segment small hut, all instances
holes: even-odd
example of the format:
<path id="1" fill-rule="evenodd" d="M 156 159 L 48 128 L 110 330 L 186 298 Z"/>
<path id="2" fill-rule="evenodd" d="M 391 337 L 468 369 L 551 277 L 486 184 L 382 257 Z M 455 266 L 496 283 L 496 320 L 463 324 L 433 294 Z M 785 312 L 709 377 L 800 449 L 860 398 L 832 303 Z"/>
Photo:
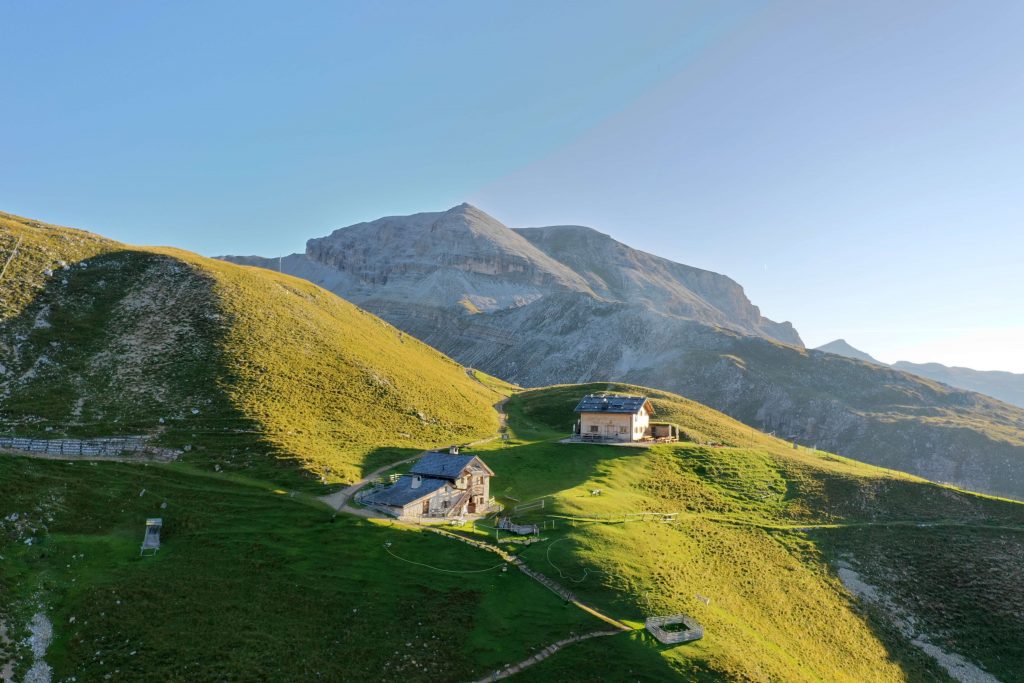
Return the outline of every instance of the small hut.
<path id="1" fill-rule="evenodd" d="M 160 538 L 162 526 L 162 518 L 147 518 L 144 537 L 140 551 L 140 556 L 145 555 L 148 550 L 150 554 L 155 555 L 160 547 Z"/>

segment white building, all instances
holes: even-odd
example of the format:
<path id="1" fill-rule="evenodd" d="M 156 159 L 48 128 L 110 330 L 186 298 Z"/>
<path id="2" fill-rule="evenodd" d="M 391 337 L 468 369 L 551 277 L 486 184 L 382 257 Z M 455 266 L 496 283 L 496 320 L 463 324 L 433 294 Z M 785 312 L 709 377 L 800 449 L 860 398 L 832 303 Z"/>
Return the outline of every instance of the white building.
<path id="1" fill-rule="evenodd" d="M 576 431 L 580 438 L 605 441 L 639 441 L 652 436 L 650 430 L 650 418 L 655 412 L 649 400 L 642 396 L 628 396 L 592 394 L 582 398 L 574 411 L 580 415 Z"/>

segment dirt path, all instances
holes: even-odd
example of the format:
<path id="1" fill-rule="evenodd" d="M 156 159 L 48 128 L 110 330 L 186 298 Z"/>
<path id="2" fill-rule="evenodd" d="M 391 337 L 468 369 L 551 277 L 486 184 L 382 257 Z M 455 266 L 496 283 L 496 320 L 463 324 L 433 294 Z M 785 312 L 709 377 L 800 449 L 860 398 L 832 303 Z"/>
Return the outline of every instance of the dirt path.
<path id="1" fill-rule="evenodd" d="M 540 662 L 568 645 L 596 637 L 609 636 L 634 630 L 633 628 L 580 601 L 566 588 L 547 576 L 528 567 L 523 560 L 488 542 L 466 537 L 435 526 L 410 524 L 372 509 L 353 507 L 347 504 L 357 491 L 384 472 L 417 459 L 418 455 L 378 468 L 357 482 L 335 493 L 319 498 L 335 510 L 368 519 L 386 520 L 396 525 L 420 529 L 472 545 L 483 550 L 499 555 L 502 559 L 516 566 L 527 576 L 536 581 L 565 601 L 612 626 L 614 630 L 602 630 L 579 635 L 573 635 L 549 645 L 536 654 L 520 662 L 508 666 L 480 679 L 476 683 L 486 683 L 504 679 Z M 506 427 L 507 417 L 504 408 L 507 398 L 493 405 L 499 415 L 501 427 Z M 498 436 L 471 443 L 470 446 L 491 441 Z"/>
<path id="2" fill-rule="evenodd" d="M 421 456 L 418 454 L 381 467 L 371 472 L 356 482 L 334 493 L 319 497 L 320 500 L 336 510 L 342 510 L 355 514 L 361 514 L 361 511 L 348 507 L 347 503 L 356 492 L 383 473 L 389 470 L 417 459 Z"/>
<path id="3" fill-rule="evenodd" d="M 399 526 L 427 531 L 474 546 L 478 548 L 498 555 L 507 562 L 515 566 L 526 575 L 554 593 L 561 599 L 614 627 L 617 630 L 608 634 L 630 631 L 635 629 L 611 617 L 592 606 L 582 602 L 570 591 L 554 580 L 538 571 L 531 569 L 523 560 L 488 542 L 463 536 L 434 525 L 419 525 L 403 521 L 372 509 L 364 508 L 356 508 L 343 504 L 338 511 L 369 519 L 384 520 Z"/>
<path id="4" fill-rule="evenodd" d="M 510 398 L 506 397 L 498 402 L 493 406 L 499 417 L 499 429 L 503 429 L 507 427 L 507 414 L 504 409 L 504 408 Z"/>
<path id="5" fill-rule="evenodd" d="M 489 683 L 507 678 L 530 666 L 538 663 L 565 647 L 571 644 L 597 637 L 618 635 L 621 631 L 610 631 L 606 630 L 571 636 L 556 642 L 546 647 L 536 654 L 518 663 L 509 666 L 477 680 L 472 683 Z"/>
<path id="6" fill-rule="evenodd" d="M 898 520 L 810 523 L 775 524 L 768 522 L 760 522 L 720 515 L 682 511 L 666 513 L 647 511 L 637 511 L 622 513 L 609 513 L 603 516 L 574 515 L 566 514 L 547 514 L 549 518 L 563 519 L 577 523 L 608 524 L 643 521 L 662 521 L 656 518 L 674 514 L 680 519 L 695 518 L 716 523 L 774 531 L 791 531 L 804 532 L 818 530 L 875 527 L 895 527 L 925 529 L 934 528 L 953 528 L 1018 532 L 1024 532 L 1024 525 L 992 524 L 949 521 L 915 520 Z M 624 520 L 624 516 L 635 516 L 650 515 L 653 520 L 639 519 Z"/>
<path id="7" fill-rule="evenodd" d="M 418 459 L 421 455 L 417 455 L 385 465 L 371 472 L 358 481 L 332 494 L 320 497 L 319 499 L 334 509 L 369 518 L 376 518 L 377 516 L 369 511 L 353 508 L 347 505 L 348 502 L 357 491 L 385 472 Z M 505 398 L 492 406 L 499 415 L 499 423 L 502 428 L 507 427 L 507 415 L 503 409 L 509 398 Z M 493 436 L 469 443 L 466 447 L 472 447 L 495 440 L 499 436 Z"/>
<path id="8" fill-rule="evenodd" d="M 494 436 L 472 442 L 466 445 L 467 448 L 476 446 L 493 441 L 500 438 L 500 432 L 507 427 L 507 415 L 504 410 L 504 407 L 508 400 L 508 398 L 504 398 L 492 406 L 494 410 L 498 413 L 499 419 L 499 434 Z"/>
<path id="9" fill-rule="evenodd" d="M 489 543 L 464 537 L 443 529 L 406 523 L 371 509 L 351 507 L 348 503 L 356 492 L 385 472 L 418 459 L 420 453 L 410 457 L 379 467 L 356 482 L 332 494 L 318 498 L 337 511 L 369 519 L 385 519 L 399 525 L 427 530 L 452 539 L 464 542 L 497 554 L 520 569 L 525 574 L 578 608 L 614 627 L 614 630 L 602 630 L 579 635 L 573 635 L 549 645 L 533 656 L 480 679 L 479 683 L 501 680 L 542 661 L 568 645 L 596 637 L 609 636 L 633 630 L 631 627 L 576 599 L 572 593 L 548 577 L 531 569 L 519 558 Z M 87 458 L 83 457 L 65 458 L 44 454 L 15 451 L 11 454 L 38 458 L 74 461 L 104 460 L 124 462 L 145 462 L 141 459 L 115 456 Z M 495 403 L 494 408 L 498 414 L 501 427 L 507 427 L 507 415 L 504 410 L 507 398 Z M 477 445 L 500 438 L 496 436 L 473 442 L 469 446 Z"/>

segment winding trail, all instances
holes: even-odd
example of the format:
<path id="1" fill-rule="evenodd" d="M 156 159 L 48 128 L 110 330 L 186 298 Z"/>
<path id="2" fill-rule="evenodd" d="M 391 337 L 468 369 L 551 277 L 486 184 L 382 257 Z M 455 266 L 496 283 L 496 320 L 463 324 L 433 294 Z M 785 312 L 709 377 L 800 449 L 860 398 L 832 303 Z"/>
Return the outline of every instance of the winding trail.
<path id="1" fill-rule="evenodd" d="M 498 555 L 505 561 L 516 566 L 523 573 L 577 608 L 606 623 L 613 628 L 581 634 L 574 634 L 545 647 L 537 653 L 517 663 L 509 665 L 473 682 L 488 683 L 508 678 L 526 668 L 542 661 L 568 645 L 597 637 L 611 636 L 635 630 L 634 628 L 577 599 L 575 595 L 556 581 L 531 568 L 520 558 L 491 543 L 466 537 L 435 526 L 411 524 L 368 508 L 356 508 L 347 504 L 357 492 L 382 473 L 418 459 L 420 454 L 380 467 L 358 481 L 334 493 L 318 498 L 337 511 L 369 519 L 386 520 L 396 525 L 423 530 L 472 545 L 478 548 Z M 504 398 L 493 406 L 499 417 L 501 428 L 507 427 L 507 415 L 504 410 L 508 398 Z M 500 437 L 495 436 L 470 443 L 469 447 L 492 441 Z"/>
<path id="2" fill-rule="evenodd" d="M 355 493 L 384 472 L 420 458 L 420 453 L 416 455 L 382 466 L 366 475 L 356 482 L 334 493 L 319 497 L 319 499 L 334 509 L 359 514 L 356 509 L 348 507 L 347 503 Z"/>
<path id="3" fill-rule="evenodd" d="M 983 530 L 994 530 L 1024 533 L 1024 525 L 1019 525 L 964 522 L 945 520 L 925 520 L 915 519 L 839 522 L 776 523 L 762 522 L 720 515 L 682 511 L 669 513 L 641 511 L 627 514 L 635 515 L 648 514 L 653 516 L 669 514 L 677 515 L 679 520 L 694 518 L 717 523 L 773 531 L 783 531 L 804 532 L 818 530 L 876 527 L 896 527 L 926 529 L 931 528 L 957 528 Z M 635 523 L 648 520 L 633 519 L 624 521 L 622 512 L 605 516 L 597 516 L 558 514 L 547 514 L 549 518 L 561 519 L 582 524 L 612 524 Z"/>
<path id="4" fill-rule="evenodd" d="M 535 654 L 515 664 L 511 664 L 480 679 L 473 683 L 487 683 L 504 679 L 544 660 L 569 645 L 597 637 L 610 636 L 635 630 L 634 628 L 577 599 L 575 595 L 563 586 L 540 572 L 532 569 L 520 558 L 491 543 L 469 538 L 434 526 L 410 524 L 368 508 L 356 508 L 347 504 L 358 491 L 385 472 L 418 459 L 421 453 L 379 467 L 355 482 L 338 491 L 317 498 L 322 502 L 337 511 L 369 519 L 387 520 L 396 525 L 424 530 L 466 543 L 498 555 L 506 562 L 514 565 L 527 576 L 536 581 L 562 599 L 607 624 L 613 628 L 581 634 L 574 634 L 545 647 Z M 74 461 L 107 460 L 125 462 L 146 462 L 139 458 L 109 456 L 64 458 L 46 454 L 15 451 L 14 454 L 37 458 Z M 493 406 L 498 415 L 501 428 L 507 428 L 507 415 L 504 408 L 509 398 L 504 398 Z M 494 436 L 466 444 L 471 447 L 492 441 L 501 437 Z"/>
<path id="5" fill-rule="evenodd" d="M 419 453 L 413 456 L 382 466 L 371 472 L 356 482 L 334 493 L 319 497 L 320 500 L 336 510 L 371 518 L 375 517 L 364 510 L 353 508 L 347 505 L 348 502 L 356 492 L 383 473 L 397 467 L 411 462 L 419 458 L 421 454 Z M 504 428 L 507 424 L 507 415 L 503 409 L 509 398 L 505 398 L 492 406 L 499 415 L 499 426 Z M 467 448 L 477 446 L 495 440 L 499 436 L 493 436 L 466 444 Z"/>
<path id="6" fill-rule="evenodd" d="M 522 661 L 507 667 L 475 681 L 472 683 L 489 683 L 507 678 L 530 666 L 540 662 L 568 645 L 597 637 L 618 635 L 622 631 L 605 631 L 596 631 L 579 635 L 574 635 L 556 642 L 544 648 L 536 654 Z"/>

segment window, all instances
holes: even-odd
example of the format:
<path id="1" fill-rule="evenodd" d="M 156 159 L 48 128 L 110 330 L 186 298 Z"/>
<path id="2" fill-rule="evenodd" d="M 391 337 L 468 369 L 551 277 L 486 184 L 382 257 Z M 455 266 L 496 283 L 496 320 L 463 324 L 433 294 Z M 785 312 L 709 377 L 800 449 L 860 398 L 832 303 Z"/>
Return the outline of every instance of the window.
<path id="1" fill-rule="evenodd" d="M 595 433 L 599 431 L 599 427 L 596 425 L 591 425 L 590 428 L 590 432 Z"/>
<path id="2" fill-rule="evenodd" d="M 628 433 L 628 428 L 625 426 L 621 426 L 619 429 L 619 433 L 621 434 L 625 434 Z"/>

